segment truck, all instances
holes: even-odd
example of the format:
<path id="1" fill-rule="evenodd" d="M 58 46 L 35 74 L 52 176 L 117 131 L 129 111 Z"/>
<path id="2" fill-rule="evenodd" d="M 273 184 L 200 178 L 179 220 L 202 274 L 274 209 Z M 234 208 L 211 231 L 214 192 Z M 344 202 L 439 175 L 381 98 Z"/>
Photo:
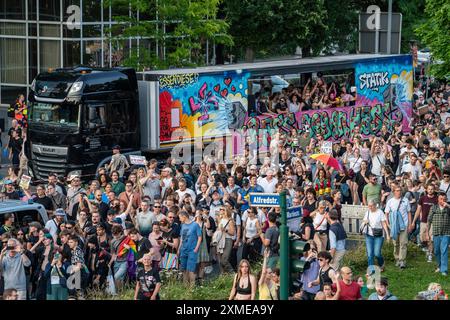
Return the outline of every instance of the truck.
<path id="1" fill-rule="evenodd" d="M 359 126 L 364 136 L 378 135 L 384 123 L 390 131 L 395 123 L 402 122 L 404 131 L 408 131 L 412 113 L 413 72 L 411 55 L 359 54 L 350 55 L 269 61 L 194 68 L 148 71 L 136 73 L 133 69 L 120 67 L 107 69 L 84 67 L 62 68 L 39 73 L 32 83 L 28 97 L 29 103 L 28 135 L 25 150 L 29 160 L 29 172 L 33 179 L 47 179 L 49 172 L 61 175 L 77 174 L 86 177 L 92 177 L 100 167 L 109 161 L 114 145 L 120 145 L 122 153 L 128 156 L 138 155 L 163 159 L 175 154 L 191 157 L 197 163 L 202 157 L 196 157 L 195 149 L 202 151 L 211 143 L 222 143 L 227 149 L 227 159 L 231 161 L 242 149 L 242 134 L 252 130 L 266 130 L 265 138 L 259 143 L 268 145 L 272 128 L 288 132 L 295 127 L 300 133 L 307 130 L 312 137 L 321 131 L 325 139 L 337 141 L 348 136 L 355 126 Z M 313 110 L 277 115 L 267 115 L 259 112 L 257 102 L 260 97 L 284 90 L 293 75 L 298 74 L 295 84 L 306 85 L 307 79 L 322 77 L 328 73 L 346 80 L 347 93 L 351 93 L 355 96 L 353 105 L 327 110 Z M 173 153 L 182 144 L 181 153 Z"/>

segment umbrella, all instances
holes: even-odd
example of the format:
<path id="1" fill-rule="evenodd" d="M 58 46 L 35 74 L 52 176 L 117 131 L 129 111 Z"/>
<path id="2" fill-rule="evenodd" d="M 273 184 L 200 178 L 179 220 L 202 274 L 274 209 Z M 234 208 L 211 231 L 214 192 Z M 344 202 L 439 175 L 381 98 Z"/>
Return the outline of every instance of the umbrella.
<path id="1" fill-rule="evenodd" d="M 318 153 L 320 154 L 314 154 L 310 156 L 311 158 L 321 162 L 326 165 L 332 167 L 338 171 L 343 170 L 342 166 L 341 165 L 337 159 L 332 157 L 331 155 L 322 153 Z"/>

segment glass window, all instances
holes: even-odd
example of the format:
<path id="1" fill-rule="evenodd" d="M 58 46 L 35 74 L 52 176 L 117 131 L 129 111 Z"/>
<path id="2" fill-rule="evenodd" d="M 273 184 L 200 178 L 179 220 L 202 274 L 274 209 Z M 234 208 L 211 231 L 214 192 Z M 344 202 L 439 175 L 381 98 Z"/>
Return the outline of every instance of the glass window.
<path id="1" fill-rule="evenodd" d="M 68 25 L 64 24 L 63 27 L 63 37 L 66 38 L 80 38 L 81 34 L 80 29 L 76 27 L 75 27 L 72 29 L 69 28 Z"/>
<path id="2" fill-rule="evenodd" d="M 83 42 L 84 48 L 83 55 L 84 53 L 83 61 L 85 65 L 88 65 L 92 67 L 101 67 L 102 65 L 102 48 L 101 41 L 85 41 Z M 105 46 L 107 45 L 106 43 Z"/>
<path id="3" fill-rule="evenodd" d="M 37 20 L 37 9 L 36 11 L 37 6 L 36 5 L 37 1 L 35 0 L 28 0 L 28 19 L 33 21 Z"/>
<path id="4" fill-rule="evenodd" d="M 4 22 L 0 22 L 0 34 L 3 35 L 10 35 L 25 36 L 26 34 L 26 24 L 24 23 L 18 23 Z"/>
<path id="5" fill-rule="evenodd" d="M 60 21 L 61 15 L 60 0 L 48 0 L 44 1 L 40 1 L 39 4 L 39 15 L 40 21 Z"/>
<path id="6" fill-rule="evenodd" d="M 39 25 L 40 31 L 40 37 L 60 37 L 60 25 L 45 24 L 41 24 Z"/>
<path id="7" fill-rule="evenodd" d="M 31 121 L 41 123 L 55 124 L 78 125 L 78 121 L 79 107 L 67 103 L 59 104 L 37 103 L 32 103 L 31 108 L 30 117 Z"/>
<path id="8" fill-rule="evenodd" d="M 61 60 L 60 59 L 60 41 L 52 40 L 40 40 L 40 72 L 46 71 L 50 68 L 59 68 Z"/>
<path id="9" fill-rule="evenodd" d="M 27 88 L 25 87 L 8 86 L 2 85 L 1 88 L 1 95 L 0 93 L 1 99 L 1 103 L 4 104 L 10 104 L 14 102 L 20 94 L 24 94 L 26 97 L 27 93 Z"/>
<path id="10" fill-rule="evenodd" d="M 94 22 L 101 21 L 101 0 L 84 0 L 83 3 L 83 22 Z"/>
<path id="11" fill-rule="evenodd" d="M 0 76 L 1 82 L 9 83 L 22 84 L 26 84 L 26 43 L 24 39 L 12 39 L 0 38 Z"/>
<path id="12" fill-rule="evenodd" d="M 81 63 L 81 59 L 80 54 L 81 56 L 80 45 L 80 41 L 64 41 L 63 54 L 64 59 L 63 64 L 64 67 L 70 67 L 78 65 L 82 64 Z"/>
<path id="13" fill-rule="evenodd" d="M 101 25 L 83 25 L 83 37 L 86 38 L 100 38 L 102 34 L 101 33 Z"/>
<path id="14" fill-rule="evenodd" d="M 30 39 L 29 42 L 29 78 L 30 84 L 37 75 L 38 71 L 37 66 L 37 40 L 35 39 Z"/>
<path id="15" fill-rule="evenodd" d="M 29 31 L 29 36 L 37 36 L 37 24 L 33 23 L 29 23 L 29 29 L 28 33 Z"/>
<path id="16" fill-rule="evenodd" d="M 0 3 L 0 19 L 5 19 L 24 20 L 26 19 L 25 14 L 26 16 L 26 11 L 25 0 L 1 0 Z"/>

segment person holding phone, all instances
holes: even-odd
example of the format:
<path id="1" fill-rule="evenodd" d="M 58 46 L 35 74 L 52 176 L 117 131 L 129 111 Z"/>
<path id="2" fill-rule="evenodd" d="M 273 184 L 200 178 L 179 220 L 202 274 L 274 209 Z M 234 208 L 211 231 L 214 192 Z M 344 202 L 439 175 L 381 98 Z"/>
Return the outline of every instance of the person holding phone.
<path id="1" fill-rule="evenodd" d="M 3 248 L 0 254 L 0 262 L 3 275 L 4 283 L 4 290 L 13 289 L 17 290 L 18 300 L 26 300 L 26 287 L 27 289 L 26 280 L 25 267 L 29 267 L 31 263 L 30 259 L 24 254 L 25 250 L 18 240 L 13 238 L 10 238 L 7 243 L 7 246 Z"/>

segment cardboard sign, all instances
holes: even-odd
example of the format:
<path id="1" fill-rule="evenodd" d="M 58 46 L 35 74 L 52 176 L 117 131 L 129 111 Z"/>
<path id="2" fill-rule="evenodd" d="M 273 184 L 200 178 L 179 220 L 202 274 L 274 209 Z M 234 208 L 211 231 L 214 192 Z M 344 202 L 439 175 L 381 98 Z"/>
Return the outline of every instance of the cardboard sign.
<path id="1" fill-rule="evenodd" d="M 19 185 L 22 189 L 27 190 L 28 190 L 30 185 L 31 179 L 31 177 L 26 175 L 22 175 Z"/>
<path id="2" fill-rule="evenodd" d="M 141 156 L 131 155 L 129 156 L 130 162 L 131 164 L 138 165 L 145 165 L 146 161 L 146 160 L 145 156 Z"/>
<path id="3" fill-rule="evenodd" d="M 322 143 L 321 150 L 320 148 L 321 153 L 329 154 L 332 155 L 332 149 L 333 145 L 332 141 L 325 141 Z"/>

